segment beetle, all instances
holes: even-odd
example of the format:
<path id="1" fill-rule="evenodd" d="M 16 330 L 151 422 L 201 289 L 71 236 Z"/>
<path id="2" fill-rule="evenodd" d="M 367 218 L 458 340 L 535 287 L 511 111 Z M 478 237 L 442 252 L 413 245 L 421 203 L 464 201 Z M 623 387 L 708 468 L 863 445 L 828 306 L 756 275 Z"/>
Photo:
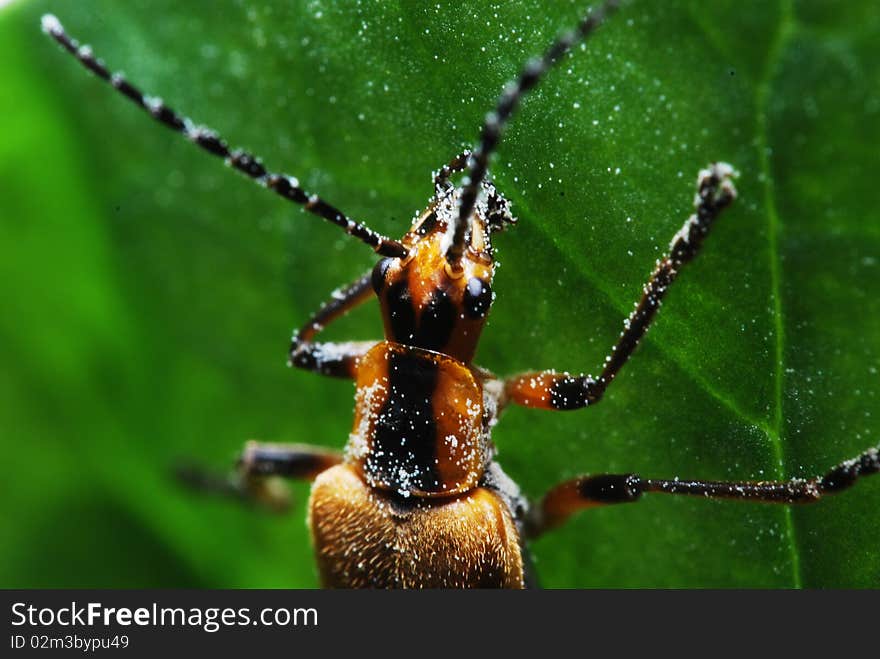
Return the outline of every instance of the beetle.
<path id="1" fill-rule="evenodd" d="M 68 36 L 55 16 L 43 16 L 42 29 L 84 66 L 158 121 L 261 185 L 368 244 L 381 258 L 375 266 L 324 304 L 292 338 L 288 364 L 322 375 L 353 380 L 356 385 L 354 424 L 343 454 L 302 444 L 247 443 L 239 462 L 235 481 L 222 487 L 270 506 L 283 507 L 286 499 L 272 488 L 275 476 L 312 480 L 308 518 L 322 583 L 329 587 L 522 587 L 532 584 L 526 543 L 564 522 L 576 512 L 596 506 L 635 502 L 648 492 L 787 504 L 810 503 L 850 487 L 861 477 L 880 471 L 878 448 L 871 448 L 815 478 L 784 481 L 732 482 L 644 478 L 636 474 L 585 475 L 557 484 L 538 503 L 530 504 L 498 464 L 490 433 L 507 404 L 560 412 L 596 405 L 648 330 L 670 285 L 684 266 L 696 256 L 715 221 L 736 198 L 733 167 L 717 162 L 698 173 L 694 208 L 657 264 L 598 377 L 545 370 L 502 379 L 473 363 L 477 344 L 492 305 L 494 272 L 493 235 L 516 224 L 509 203 L 488 177 L 488 168 L 505 126 L 522 98 L 575 43 L 587 38 L 617 9 L 618 1 L 608 0 L 523 68 L 486 117 L 475 149 L 459 154 L 435 173 L 433 199 L 400 240 L 391 239 L 354 220 L 318 196 L 304 191 L 295 177 L 270 172 L 254 154 L 230 148 L 218 134 L 191 121 L 109 69 L 87 48 Z M 385 336 L 380 342 L 325 343 L 315 340 L 325 326 L 374 297 L 379 300 Z"/>

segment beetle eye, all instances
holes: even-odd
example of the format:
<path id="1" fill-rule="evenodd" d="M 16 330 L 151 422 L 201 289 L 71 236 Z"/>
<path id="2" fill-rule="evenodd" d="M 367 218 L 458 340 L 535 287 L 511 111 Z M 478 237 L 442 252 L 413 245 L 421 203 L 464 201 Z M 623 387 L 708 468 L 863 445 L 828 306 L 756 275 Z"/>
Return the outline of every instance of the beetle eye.
<path id="1" fill-rule="evenodd" d="M 381 294 L 381 293 L 384 288 L 387 272 L 391 264 L 394 259 L 389 257 L 381 260 L 376 264 L 372 272 L 371 278 L 372 286 L 377 295 Z"/>
<path id="2" fill-rule="evenodd" d="M 477 319 L 485 317 L 488 311 L 492 301 L 492 294 L 491 287 L 488 283 L 481 279 L 474 277 L 468 281 L 464 294 L 464 309 L 466 314 L 471 318 Z"/>

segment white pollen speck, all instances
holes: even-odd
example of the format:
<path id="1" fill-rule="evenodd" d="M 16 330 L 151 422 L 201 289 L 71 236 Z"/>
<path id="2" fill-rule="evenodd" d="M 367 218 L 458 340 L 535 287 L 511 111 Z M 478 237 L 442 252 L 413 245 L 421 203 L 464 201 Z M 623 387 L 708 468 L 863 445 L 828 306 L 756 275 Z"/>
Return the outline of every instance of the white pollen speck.
<path id="1" fill-rule="evenodd" d="M 41 19 L 41 25 L 42 31 L 48 34 L 57 34 L 63 32 L 63 27 L 57 17 L 52 14 L 44 14 Z"/>

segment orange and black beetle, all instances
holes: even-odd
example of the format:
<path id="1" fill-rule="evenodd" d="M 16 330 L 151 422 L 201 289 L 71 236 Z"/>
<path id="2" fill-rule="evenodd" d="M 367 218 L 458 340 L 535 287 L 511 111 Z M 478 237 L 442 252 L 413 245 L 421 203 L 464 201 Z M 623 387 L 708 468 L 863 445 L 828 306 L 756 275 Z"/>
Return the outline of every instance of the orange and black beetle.
<path id="1" fill-rule="evenodd" d="M 574 43 L 589 36 L 618 5 L 609 0 L 551 46 L 543 56 L 529 62 L 487 116 L 476 150 L 459 155 L 435 174 L 433 199 L 400 242 L 387 238 L 354 221 L 317 196 L 304 192 L 295 178 L 269 172 L 254 155 L 230 148 L 217 134 L 181 116 L 158 99 L 147 97 L 120 75 L 114 75 L 85 47 L 80 47 L 51 15 L 43 18 L 43 29 L 86 67 L 159 121 L 262 185 L 365 242 L 384 258 L 368 273 L 337 294 L 293 337 L 289 364 L 317 373 L 355 380 L 357 388 L 354 425 L 343 455 L 304 445 L 248 444 L 241 458 L 236 482 L 223 486 L 273 506 L 284 503 L 267 479 L 276 476 L 313 479 L 308 516 L 323 585 L 336 587 L 525 587 L 529 581 L 524 542 L 565 521 L 572 513 L 593 506 L 637 501 L 645 491 L 781 503 L 807 503 L 851 486 L 860 476 L 880 471 L 878 449 L 870 449 L 815 479 L 780 482 L 720 482 L 644 479 L 635 474 L 583 476 L 557 485 L 531 507 L 495 460 L 491 431 L 505 405 L 514 404 L 550 410 L 574 410 L 596 403 L 643 338 L 667 290 L 683 265 L 695 256 L 715 219 L 735 198 L 732 167 L 718 162 L 699 173 L 694 211 L 671 242 L 668 254 L 659 261 L 598 378 L 544 370 L 503 380 L 471 363 L 493 299 L 492 234 L 514 223 L 508 203 L 487 178 L 488 164 L 505 124 L 523 96 Z M 379 299 L 386 338 L 378 343 L 315 343 L 314 338 L 327 324 L 375 295 Z M 458 187 L 450 179 L 459 171 L 466 174 Z"/>

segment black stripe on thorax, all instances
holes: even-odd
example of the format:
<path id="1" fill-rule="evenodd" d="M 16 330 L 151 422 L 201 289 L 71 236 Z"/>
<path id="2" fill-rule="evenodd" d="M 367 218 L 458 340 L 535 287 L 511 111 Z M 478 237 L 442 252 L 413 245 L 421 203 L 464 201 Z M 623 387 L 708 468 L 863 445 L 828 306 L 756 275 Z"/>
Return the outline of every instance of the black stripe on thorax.
<path id="1" fill-rule="evenodd" d="M 436 438 L 437 429 L 433 416 L 432 398 L 437 385 L 438 367 L 434 362 L 413 354 L 390 352 L 388 363 L 388 395 L 375 424 L 371 450 L 366 462 L 366 469 L 381 482 L 402 492 L 416 490 L 431 492 L 440 490 L 442 485 L 437 469 Z"/>

